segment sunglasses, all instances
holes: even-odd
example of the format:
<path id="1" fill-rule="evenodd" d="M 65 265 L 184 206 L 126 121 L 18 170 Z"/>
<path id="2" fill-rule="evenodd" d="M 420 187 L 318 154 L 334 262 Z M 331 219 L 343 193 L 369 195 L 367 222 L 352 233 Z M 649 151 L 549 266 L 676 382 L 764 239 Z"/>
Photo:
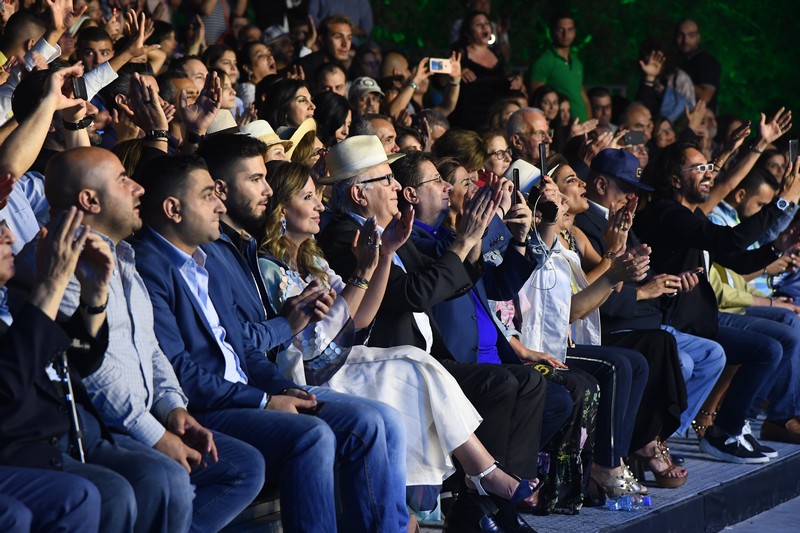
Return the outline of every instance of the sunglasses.
<path id="1" fill-rule="evenodd" d="M 702 173 L 708 172 L 712 172 L 716 169 L 714 163 L 708 163 L 704 164 L 699 164 L 688 167 L 681 169 L 683 171 L 699 170 Z"/>

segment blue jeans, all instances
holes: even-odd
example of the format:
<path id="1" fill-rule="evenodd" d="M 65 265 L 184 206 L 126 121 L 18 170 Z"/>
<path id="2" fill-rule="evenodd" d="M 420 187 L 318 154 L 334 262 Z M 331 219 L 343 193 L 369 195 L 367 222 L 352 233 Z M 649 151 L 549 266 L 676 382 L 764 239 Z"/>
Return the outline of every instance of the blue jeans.
<path id="1" fill-rule="evenodd" d="M 264 460 L 260 452 L 248 444 L 223 434 L 214 432 L 214 436 L 219 458 L 216 464 L 206 457 L 207 466 L 195 469 L 190 476 L 177 461 L 154 449 L 146 446 L 127 435 L 116 435 L 115 440 L 120 447 L 147 456 L 152 463 L 153 472 L 148 473 L 148 482 L 154 486 L 168 486 L 168 497 L 163 500 L 149 500 L 142 502 L 142 498 L 137 494 L 140 515 L 143 511 L 141 505 L 146 505 L 154 514 L 161 514 L 167 518 L 165 531 L 173 532 L 190 531 L 197 532 L 218 531 L 230 522 L 253 501 L 263 486 L 265 469 Z"/>
<path id="2" fill-rule="evenodd" d="M 687 393 L 687 408 L 681 415 L 680 426 L 676 432 L 681 435 L 686 435 L 693 419 L 695 417 L 723 371 L 725 364 L 725 353 L 722 347 L 716 342 L 705 338 L 683 333 L 670 326 L 662 325 L 663 329 L 673 334 L 677 343 L 682 374 L 685 381 Z"/>
<path id="3" fill-rule="evenodd" d="M 405 435 L 398 413 L 385 404 L 314 387 L 306 387 L 326 403 L 317 416 L 290 414 L 253 408 L 228 409 L 198 413 L 195 417 L 203 424 L 252 444 L 265 456 L 267 481 L 280 483 L 281 517 L 284 531 L 308 533 L 344 531 L 353 532 L 398 532 L 407 530 L 408 515 L 405 505 Z M 335 492 L 334 469 L 337 473 L 341 490 Z M 337 520 L 337 501 L 342 511 Z"/>
<path id="4" fill-rule="evenodd" d="M 728 365 L 741 365 L 732 380 L 724 400 L 715 420 L 714 425 L 733 435 L 739 434 L 746 418 L 753 416 L 754 401 L 759 392 L 774 374 L 783 356 L 783 348 L 780 342 L 768 335 L 759 332 L 756 322 L 762 320 L 742 315 L 737 315 L 723 312 L 718 314 L 719 331 L 716 339 L 722 346 L 725 352 Z"/>
<path id="5" fill-rule="evenodd" d="M 83 531 L 90 533 L 98 531 L 100 516 L 100 494 L 94 485 L 81 477 L 62 472 L 41 469 L 0 466 L 0 531 L 7 533 L 54 533 Z"/>
<path id="6" fill-rule="evenodd" d="M 777 369 L 759 392 L 758 397 L 768 399 L 767 419 L 779 421 L 800 416 L 800 318 L 792 311 L 787 309 L 774 307 L 751 307 L 745 309 L 746 316 L 757 320 L 750 326 L 760 332 L 770 336 L 779 341 L 783 348 L 783 357 Z"/>

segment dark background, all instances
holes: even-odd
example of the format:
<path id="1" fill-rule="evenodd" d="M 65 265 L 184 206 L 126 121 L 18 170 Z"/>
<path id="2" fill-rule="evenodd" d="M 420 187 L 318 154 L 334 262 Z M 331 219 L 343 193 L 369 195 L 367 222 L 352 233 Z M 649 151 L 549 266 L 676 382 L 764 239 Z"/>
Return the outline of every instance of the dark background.
<path id="1" fill-rule="evenodd" d="M 639 48 L 646 39 L 655 37 L 672 47 L 675 22 L 689 16 L 699 24 L 703 45 L 721 62 L 722 70 L 718 115 L 733 113 L 757 121 L 759 110 L 771 114 L 782 105 L 800 113 L 800 54 L 797 47 L 800 42 L 800 3 L 796 0 L 675 0 L 670 1 L 624 0 L 576 0 L 569 2 L 533 0 L 493 0 L 491 17 L 493 21 L 503 18 L 509 21 L 512 52 L 511 65 L 527 68 L 549 42 L 548 21 L 554 12 L 567 10 L 574 14 L 577 32 L 574 48 L 585 65 L 585 86 L 602 85 L 627 88 L 627 98 L 634 98 L 640 72 L 637 62 Z M 413 59 L 420 59 L 423 50 L 444 54 L 449 50 L 452 22 L 467 12 L 462 0 L 372 0 L 375 24 L 373 36 L 383 47 L 401 49 Z M 794 126 L 791 137 L 797 137 L 798 126 Z M 800 114 L 794 123 L 800 123 Z"/>

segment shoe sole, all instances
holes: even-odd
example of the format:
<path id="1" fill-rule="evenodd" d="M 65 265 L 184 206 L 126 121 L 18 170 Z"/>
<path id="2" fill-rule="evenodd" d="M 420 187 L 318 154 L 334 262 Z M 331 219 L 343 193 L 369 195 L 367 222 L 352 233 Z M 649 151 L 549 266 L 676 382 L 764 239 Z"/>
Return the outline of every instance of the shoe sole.
<path id="1" fill-rule="evenodd" d="M 765 456 L 749 458 L 740 457 L 721 451 L 710 444 L 709 445 L 705 439 L 701 441 L 699 446 L 701 450 L 711 456 L 724 461 L 739 464 L 759 464 L 769 462 L 769 458 Z"/>

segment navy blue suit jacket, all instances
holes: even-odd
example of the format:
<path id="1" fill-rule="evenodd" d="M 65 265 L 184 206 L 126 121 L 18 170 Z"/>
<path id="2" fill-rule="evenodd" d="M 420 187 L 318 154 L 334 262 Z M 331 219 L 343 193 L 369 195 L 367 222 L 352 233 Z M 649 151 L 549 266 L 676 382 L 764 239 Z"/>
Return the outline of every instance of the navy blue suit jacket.
<path id="1" fill-rule="evenodd" d="M 248 384 L 230 382 L 224 379 L 225 361 L 207 319 L 181 274 L 171 263 L 155 233 L 146 228 L 129 240 L 136 251 L 137 269 L 147 286 L 153 305 L 155 321 L 155 332 L 161 347 L 173 365 L 192 409 L 197 411 L 260 406 L 264 393 L 275 394 L 286 388 L 295 388 L 295 384 L 283 378 L 274 364 L 268 360 L 263 351 L 259 351 L 244 334 L 238 318 L 229 276 L 219 275 L 209 277 L 209 295 L 219 316 L 220 322 L 226 331 L 226 340 L 238 355 L 242 370 L 248 378 Z M 205 249 L 210 263 L 221 261 L 218 248 L 210 247 Z"/>
<path id="2" fill-rule="evenodd" d="M 283 317 L 271 317 L 273 306 L 266 300 L 267 294 L 257 266 L 256 244 L 254 238 L 246 243 L 245 257 L 226 232 L 231 229 L 223 225 L 223 231 L 219 239 L 202 247 L 207 254 L 206 268 L 209 272 L 210 284 L 217 284 L 219 278 L 226 278 L 231 288 L 236 314 L 241 324 L 245 338 L 262 353 L 278 348 L 291 341 L 293 336 L 288 320 Z"/>
<path id="3" fill-rule="evenodd" d="M 472 288 L 489 317 L 494 316 L 494 311 L 489 308 L 488 299 L 499 300 L 510 300 L 514 298 L 522 286 L 532 273 L 536 265 L 510 246 L 501 252 L 500 246 L 510 242 L 510 234 L 498 216 L 489 225 L 489 231 L 483 240 L 482 251 L 486 253 L 502 253 L 503 263 L 496 265 L 489 261 L 484 262 L 484 272 L 475 282 Z M 473 363 L 477 361 L 479 334 L 475 304 L 472 293 L 466 293 L 453 299 L 444 301 L 434 306 L 432 314 L 441 332 L 445 344 L 456 360 L 464 363 Z M 411 240 L 424 253 L 439 254 L 432 257 L 439 257 L 454 240 L 455 235 L 451 234 L 438 239 L 420 225 L 415 225 L 412 232 Z M 501 361 L 506 364 L 518 364 L 519 360 L 501 331 L 497 328 L 497 350 Z"/>

